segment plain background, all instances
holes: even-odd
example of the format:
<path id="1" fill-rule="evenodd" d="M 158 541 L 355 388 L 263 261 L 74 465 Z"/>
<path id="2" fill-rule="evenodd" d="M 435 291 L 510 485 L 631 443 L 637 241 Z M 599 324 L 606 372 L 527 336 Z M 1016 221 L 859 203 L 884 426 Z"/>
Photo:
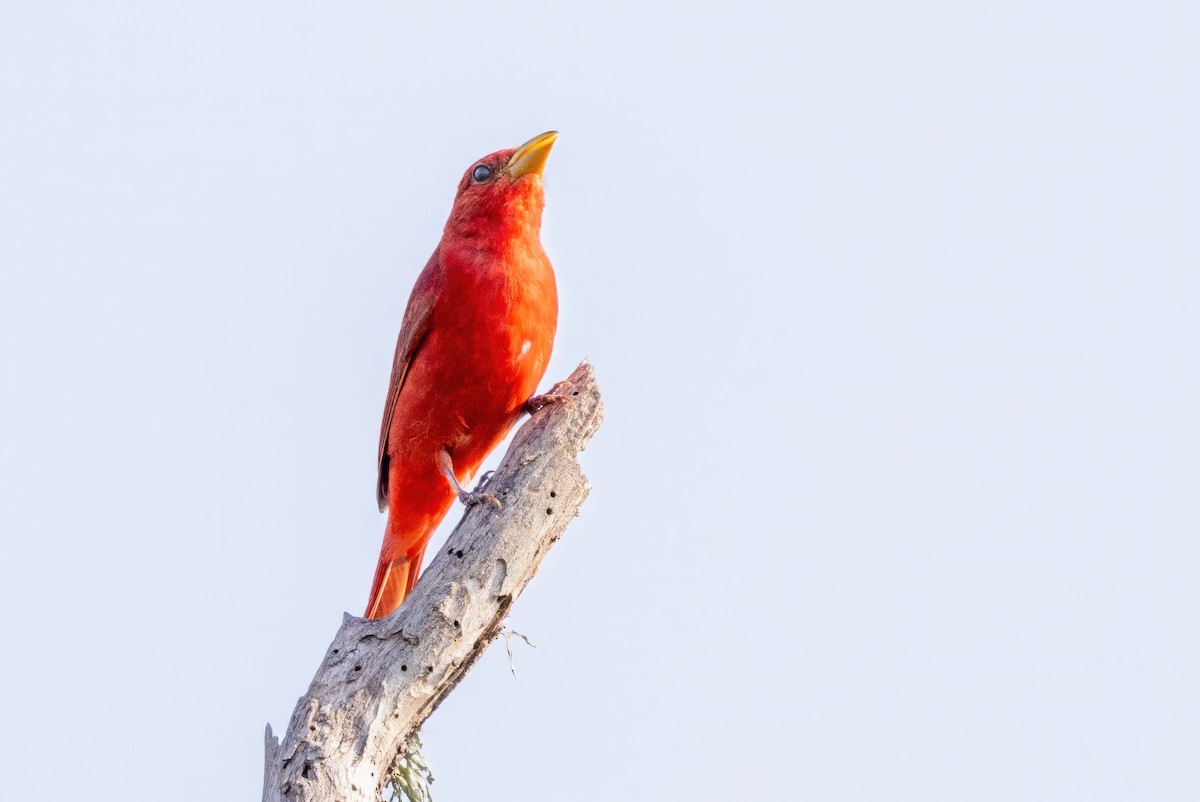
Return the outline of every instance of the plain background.
<path id="1" fill-rule="evenodd" d="M 1200 797 L 1200 433 L 1198 188 L 1200 184 L 1200 5 L 1181 2 L 506 4 L 6 2 L 0 15 L 0 494 L 4 798 L 189 801 L 258 798 L 263 724 L 283 728 L 345 611 L 362 611 L 383 528 L 373 497 L 376 438 L 394 339 L 409 287 L 437 241 L 458 178 L 474 159 L 555 127 L 544 241 L 561 279 L 561 326 L 548 383 L 589 356 L 605 392 L 610 417 L 584 458 L 595 491 L 509 620 L 539 648 L 516 647 L 516 678 L 495 646 L 424 731 L 438 799 L 1193 800 Z"/>

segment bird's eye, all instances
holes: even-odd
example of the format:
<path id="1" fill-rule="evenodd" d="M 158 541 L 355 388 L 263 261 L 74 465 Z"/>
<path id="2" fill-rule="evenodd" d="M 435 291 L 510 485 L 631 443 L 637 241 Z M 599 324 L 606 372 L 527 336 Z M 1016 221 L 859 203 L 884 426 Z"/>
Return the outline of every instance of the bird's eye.
<path id="1" fill-rule="evenodd" d="M 472 175 L 474 180 L 477 182 L 482 182 L 488 180 L 492 175 L 492 171 L 487 165 L 480 164 L 474 168 Z"/>

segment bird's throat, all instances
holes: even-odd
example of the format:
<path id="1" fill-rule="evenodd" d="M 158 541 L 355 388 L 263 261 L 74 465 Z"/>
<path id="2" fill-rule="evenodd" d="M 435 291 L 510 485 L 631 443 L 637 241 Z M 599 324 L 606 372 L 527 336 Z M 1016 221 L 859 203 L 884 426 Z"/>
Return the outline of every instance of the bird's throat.
<path id="1" fill-rule="evenodd" d="M 544 202 L 540 178 L 528 177 L 493 194 L 477 197 L 460 196 L 451 212 L 444 232 L 446 240 L 470 244 L 475 249 L 503 256 L 513 250 L 539 244 Z"/>

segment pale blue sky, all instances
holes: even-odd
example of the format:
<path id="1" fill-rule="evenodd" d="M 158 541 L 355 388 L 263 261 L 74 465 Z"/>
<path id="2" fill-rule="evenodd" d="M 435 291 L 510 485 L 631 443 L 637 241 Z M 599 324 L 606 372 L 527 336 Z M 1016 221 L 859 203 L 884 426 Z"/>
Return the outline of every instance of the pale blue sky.
<path id="1" fill-rule="evenodd" d="M 1200 13 L 1193 3 L 1036 2 L 558 4 L 8 2 L 0 12 L 0 580 L 8 698 L 0 740 L 6 799 L 78 793 L 94 801 L 257 799 L 264 723 L 283 728 L 345 611 L 362 611 L 383 529 L 373 498 L 376 437 L 396 330 L 411 283 L 438 239 L 457 179 L 473 159 L 553 127 L 562 133 L 547 170 L 546 246 L 558 270 L 563 310 L 550 380 L 590 356 L 606 395 L 610 418 L 584 457 L 594 494 L 510 618 L 539 648 L 517 648 L 515 680 L 495 647 L 425 729 L 440 800 L 1193 800 L 1200 796 L 1200 369 L 1200 243 Z"/>

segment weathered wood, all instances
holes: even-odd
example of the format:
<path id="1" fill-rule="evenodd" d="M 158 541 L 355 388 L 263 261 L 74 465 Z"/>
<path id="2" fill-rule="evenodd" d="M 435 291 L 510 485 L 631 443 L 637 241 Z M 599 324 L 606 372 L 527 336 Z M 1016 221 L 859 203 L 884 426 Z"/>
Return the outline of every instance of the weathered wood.
<path id="1" fill-rule="evenodd" d="M 263 802 L 377 802 L 389 773 L 409 737 L 455 687 L 500 632 L 504 618 L 554 542 L 559 539 L 591 489 L 578 464 L 578 456 L 603 420 L 604 410 L 591 368 L 585 361 L 569 377 L 571 403 L 547 405 L 523 425 L 486 489 L 504 503 L 501 511 L 488 504 L 471 507 L 425 571 L 411 596 L 389 617 L 373 621 L 346 615 L 308 690 L 298 703 L 281 743 L 267 726 Z"/>

